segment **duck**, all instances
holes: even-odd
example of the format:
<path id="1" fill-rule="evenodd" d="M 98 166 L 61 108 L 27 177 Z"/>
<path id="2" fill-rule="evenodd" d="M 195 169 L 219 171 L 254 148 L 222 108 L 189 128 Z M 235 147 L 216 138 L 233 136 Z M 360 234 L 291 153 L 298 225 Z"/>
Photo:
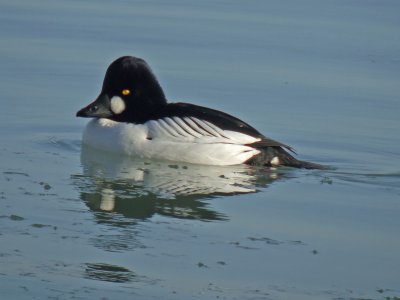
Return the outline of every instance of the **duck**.
<path id="1" fill-rule="evenodd" d="M 109 152 L 148 159 L 155 159 L 197 164 L 225 166 L 243 164 L 270 167 L 277 167 L 282 166 L 309 169 L 325 169 L 322 165 L 310 162 L 299 160 L 294 157 L 295 153 L 292 147 L 267 137 L 250 125 L 236 117 L 224 112 L 210 108 L 194 104 L 182 102 L 168 102 L 163 90 L 159 82 L 147 62 L 141 58 L 130 56 L 122 56 L 111 63 L 106 71 L 101 91 L 98 97 L 93 102 L 76 112 L 76 117 L 92 118 L 85 127 L 82 138 L 82 143 L 90 147 Z"/>

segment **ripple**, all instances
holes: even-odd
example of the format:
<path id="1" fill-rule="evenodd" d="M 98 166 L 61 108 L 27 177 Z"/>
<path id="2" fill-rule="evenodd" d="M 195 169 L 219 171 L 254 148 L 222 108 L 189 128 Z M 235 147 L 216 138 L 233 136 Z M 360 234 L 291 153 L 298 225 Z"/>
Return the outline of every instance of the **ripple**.
<path id="1" fill-rule="evenodd" d="M 138 277 L 135 273 L 124 267 L 103 263 L 85 263 L 85 275 L 84 277 L 89 279 L 96 280 L 104 281 L 108 282 L 121 283 L 136 281 Z"/>
<path id="2" fill-rule="evenodd" d="M 45 147 L 48 151 L 53 150 L 59 150 L 67 152 L 79 153 L 81 148 L 81 141 L 77 139 L 59 138 L 60 137 L 50 136 L 43 139 L 42 139 L 37 142 L 40 146 Z"/>
<path id="3" fill-rule="evenodd" d="M 330 173 L 325 174 L 321 179 L 321 183 L 326 183 L 333 184 L 338 181 L 340 182 L 352 184 L 362 184 L 372 186 L 376 186 L 386 188 L 400 189 L 400 172 L 382 173 L 377 173 L 373 172 L 369 173 L 353 172 L 339 172 L 335 171 Z"/>

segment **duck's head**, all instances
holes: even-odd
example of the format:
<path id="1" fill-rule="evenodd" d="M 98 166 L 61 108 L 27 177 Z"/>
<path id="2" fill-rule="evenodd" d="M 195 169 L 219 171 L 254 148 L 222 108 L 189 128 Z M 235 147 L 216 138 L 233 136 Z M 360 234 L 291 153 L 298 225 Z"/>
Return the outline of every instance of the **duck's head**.
<path id="1" fill-rule="evenodd" d="M 117 59 L 109 66 L 106 72 L 101 92 L 95 101 L 77 112 L 76 116 L 82 117 L 105 118 L 120 122 L 144 123 L 150 114 L 159 109 L 166 104 L 165 96 L 161 87 L 147 63 L 142 59 L 129 56 L 125 56 Z"/>

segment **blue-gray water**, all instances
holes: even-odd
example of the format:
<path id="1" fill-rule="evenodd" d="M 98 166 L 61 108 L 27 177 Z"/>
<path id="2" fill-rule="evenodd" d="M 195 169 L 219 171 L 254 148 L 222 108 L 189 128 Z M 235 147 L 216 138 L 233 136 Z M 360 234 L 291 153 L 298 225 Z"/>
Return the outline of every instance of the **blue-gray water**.
<path id="1" fill-rule="evenodd" d="M 0 1 L 0 185 L 0 299 L 399 299 L 400 295 L 400 19 L 400 3 L 396 1 L 120 1 L 4 1 Z M 197 166 L 117 157 L 81 147 L 81 133 L 87 120 L 74 118 L 76 111 L 97 97 L 105 70 L 110 62 L 121 55 L 136 55 L 147 60 L 157 75 L 169 99 L 190 102 L 223 110 L 244 119 L 268 136 L 293 146 L 301 158 L 333 166 L 331 171 L 278 170 L 261 172 L 244 166 L 228 167 Z"/>

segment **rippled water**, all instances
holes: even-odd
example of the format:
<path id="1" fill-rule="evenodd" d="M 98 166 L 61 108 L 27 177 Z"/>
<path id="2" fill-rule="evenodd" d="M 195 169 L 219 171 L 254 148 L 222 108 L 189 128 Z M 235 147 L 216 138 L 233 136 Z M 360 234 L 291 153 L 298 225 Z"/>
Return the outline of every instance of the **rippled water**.
<path id="1" fill-rule="evenodd" d="M 0 6 L 0 101 L 1 105 L 0 120 L 0 287 L 2 299 L 308 299 L 397 299 L 400 295 L 400 142 L 398 136 L 400 125 L 400 59 L 399 2 L 349 1 L 345 2 L 295 1 L 214 2 L 106 1 L 87 2 L 77 1 L 1 1 Z M 74 118 L 76 111 L 97 96 L 106 67 L 116 57 L 127 54 L 141 56 L 149 62 L 170 99 L 191 102 L 223 110 L 244 119 L 268 136 L 293 146 L 300 158 L 333 166 L 332 170 L 255 169 L 247 166 L 213 167 L 115 156 L 81 146 L 81 136 L 86 120 Z"/>

